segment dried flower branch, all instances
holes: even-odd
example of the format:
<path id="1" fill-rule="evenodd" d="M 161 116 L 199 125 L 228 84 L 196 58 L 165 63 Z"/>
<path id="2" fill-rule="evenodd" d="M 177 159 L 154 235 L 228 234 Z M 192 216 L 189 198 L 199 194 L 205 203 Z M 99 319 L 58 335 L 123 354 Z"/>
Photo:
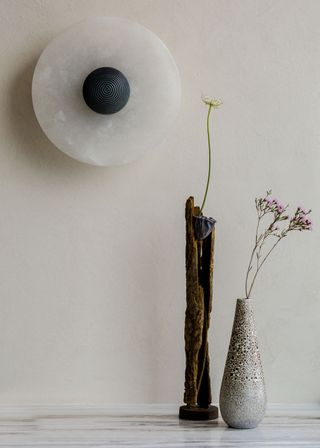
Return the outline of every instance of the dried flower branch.
<path id="1" fill-rule="evenodd" d="M 286 212 L 289 207 L 271 196 L 271 189 L 264 198 L 256 198 L 255 203 L 257 214 L 257 222 L 254 247 L 251 253 L 245 280 L 245 292 L 246 298 L 250 298 L 252 290 L 259 272 L 269 256 L 282 239 L 286 237 L 289 232 L 296 230 L 300 231 L 305 230 L 312 230 L 312 221 L 308 216 L 312 211 L 299 206 L 291 218 Z M 271 222 L 267 226 L 264 231 L 260 232 L 260 224 L 265 216 L 271 218 Z M 266 241 L 272 237 L 277 239 L 265 254 L 263 251 Z M 252 272 L 252 278 L 249 277 Z"/>

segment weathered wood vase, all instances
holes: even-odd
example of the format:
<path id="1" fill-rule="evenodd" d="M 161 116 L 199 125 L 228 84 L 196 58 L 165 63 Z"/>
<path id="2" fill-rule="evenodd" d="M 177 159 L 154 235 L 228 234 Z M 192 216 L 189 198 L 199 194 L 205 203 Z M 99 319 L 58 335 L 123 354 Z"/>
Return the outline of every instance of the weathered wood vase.
<path id="1" fill-rule="evenodd" d="M 191 196 L 186 203 L 185 215 L 186 221 L 186 304 L 185 327 L 185 347 L 186 359 L 184 405 L 180 407 L 179 415 L 180 419 L 195 420 L 210 420 L 218 418 L 218 408 L 212 405 L 211 387 L 209 369 L 208 331 L 212 306 L 213 271 L 214 267 L 214 247 L 215 235 L 214 220 L 207 218 L 208 224 L 212 226 L 211 230 L 208 234 L 206 230 L 202 237 L 197 238 L 195 227 L 200 225 L 200 230 L 207 224 L 200 222 L 195 223 L 197 217 L 200 217 L 200 208 L 194 206 L 194 200 Z"/>

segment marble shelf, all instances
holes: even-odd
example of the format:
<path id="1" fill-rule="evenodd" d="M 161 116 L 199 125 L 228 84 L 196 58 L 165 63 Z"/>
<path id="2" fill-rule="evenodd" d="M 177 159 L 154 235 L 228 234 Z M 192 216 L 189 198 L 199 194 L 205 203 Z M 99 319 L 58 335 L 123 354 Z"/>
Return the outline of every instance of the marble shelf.
<path id="1" fill-rule="evenodd" d="M 96 406 L 77 406 L 41 406 L 19 407 L 0 407 L 0 447 L 82 448 L 107 447 L 125 447 L 172 448 L 243 447 L 248 448 L 301 447 L 305 448 L 314 447 L 320 448 L 320 407 L 315 405 L 271 405 L 264 420 L 258 428 L 251 430 L 234 430 L 227 427 L 221 419 L 213 422 L 198 422 L 178 421 L 178 405 L 120 405 Z"/>

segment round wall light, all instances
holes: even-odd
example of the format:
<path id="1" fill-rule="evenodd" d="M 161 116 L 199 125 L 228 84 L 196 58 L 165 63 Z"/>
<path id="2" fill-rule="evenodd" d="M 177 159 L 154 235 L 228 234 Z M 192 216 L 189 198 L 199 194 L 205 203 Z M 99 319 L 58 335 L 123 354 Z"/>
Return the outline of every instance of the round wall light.
<path id="1" fill-rule="evenodd" d="M 154 34 L 143 26 L 121 18 L 95 17 L 74 25 L 53 39 L 43 51 L 38 61 L 34 72 L 32 86 L 32 97 L 35 114 L 43 131 L 55 146 L 70 156 L 85 163 L 104 166 L 125 164 L 135 160 L 158 144 L 163 138 L 176 117 L 180 103 L 181 90 L 179 73 L 174 60 L 164 43 Z"/>

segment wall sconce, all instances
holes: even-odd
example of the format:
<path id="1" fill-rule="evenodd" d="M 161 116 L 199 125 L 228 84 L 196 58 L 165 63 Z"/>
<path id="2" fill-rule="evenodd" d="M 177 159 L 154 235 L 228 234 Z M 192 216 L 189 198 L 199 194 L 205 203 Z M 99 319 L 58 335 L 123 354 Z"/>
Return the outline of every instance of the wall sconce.
<path id="1" fill-rule="evenodd" d="M 34 110 L 41 128 L 54 145 L 70 156 L 80 161 L 94 165 L 104 166 L 125 164 L 137 159 L 145 152 L 150 150 L 159 143 L 176 117 L 180 103 L 181 90 L 179 73 L 174 60 L 164 43 L 154 34 L 145 27 L 122 18 L 93 17 L 72 26 L 52 40 L 41 54 L 34 71 L 32 86 L 32 97 Z"/>

